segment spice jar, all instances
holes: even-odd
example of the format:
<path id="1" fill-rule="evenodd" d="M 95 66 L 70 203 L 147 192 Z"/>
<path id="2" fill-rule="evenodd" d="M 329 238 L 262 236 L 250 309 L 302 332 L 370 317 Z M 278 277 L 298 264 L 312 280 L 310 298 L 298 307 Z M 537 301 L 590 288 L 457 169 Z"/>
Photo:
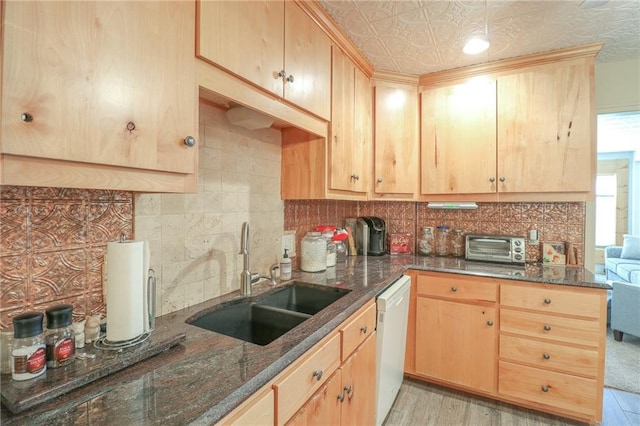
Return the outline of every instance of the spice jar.
<path id="1" fill-rule="evenodd" d="M 419 242 L 418 249 L 419 253 L 423 255 L 431 255 L 433 252 L 433 227 L 423 227 L 421 235 Z"/>
<path id="2" fill-rule="evenodd" d="M 75 334 L 72 327 L 72 319 L 73 305 L 58 305 L 46 310 L 47 326 L 48 331 L 45 337 L 47 366 L 51 368 L 57 368 L 73 362 L 75 358 Z"/>
<path id="3" fill-rule="evenodd" d="M 326 240 L 322 238 L 320 232 L 307 232 L 301 243 L 301 257 L 300 270 L 307 272 L 318 272 L 325 271 L 327 267 L 327 244 Z"/>
<path id="4" fill-rule="evenodd" d="M 29 312 L 17 316 L 13 318 L 14 332 L 14 340 L 11 355 L 11 367 L 13 380 L 20 381 L 31 379 L 43 374 L 46 370 L 46 355 L 45 344 L 43 336 L 43 313 Z"/>
<path id="5" fill-rule="evenodd" d="M 465 254 L 465 240 L 464 231 L 460 229 L 457 229 L 452 232 L 451 239 L 451 254 L 456 257 L 463 257 Z"/>
<path id="6" fill-rule="evenodd" d="M 435 234 L 435 240 L 436 254 L 440 256 L 446 256 L 450 253 L 449 246 L 449 227 L 444 225 L 440 226 L 437 226 Z"/>
<path id="7" fill-rule="evenodd" d="M 345 242 L 349 234 L 343 233 L 336 233 L 333 237 L 333 241 L 336 246 L 336 263 L 342 263 L 346 262 L 348 255 L 348 251 Z"/>

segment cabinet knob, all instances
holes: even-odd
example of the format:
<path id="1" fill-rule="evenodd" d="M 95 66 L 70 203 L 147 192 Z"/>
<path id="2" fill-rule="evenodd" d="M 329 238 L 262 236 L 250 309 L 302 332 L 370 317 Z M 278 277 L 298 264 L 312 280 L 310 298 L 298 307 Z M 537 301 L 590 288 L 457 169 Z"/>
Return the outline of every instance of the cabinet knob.
<path id="1" fill-rule="evenodd" d="M 21 120 L 24 122 L 29 122 L 33 121 L 33 117 L 30 113 L 26 112 L 21 114 Z"/>
<path id="2" fill-rule="evenodd" d="M 545 331 L 549 331 L 551 330 L 551 326 L 547 325 L 544 325 L 544 329 Z"/>
<path id="3" fill-rule="evenodd" d="M 495 177 L 490 177 L 489 180 L 491 183 L 495 182 Z"/>
<path id="4" fill-rule="evenodd" d="M 359 176 L 358 174 L 354 174 L 353 176 L 356 181 L 359 180 Z"/>
<path id="5" fill-rule="evenodd" d="M 549 391 L 549 387 L 546 385 L 542 385 L 541 388 L 542 392 L 546 392 L 545 393 Z"/>
<path id="6" fill-rule="evenodd" d="M 345 395 L 342 393 L 341 393 L 337 395 L 337 400 L 342 403 L 343 401 L 344 403 Z"/>
<path id="7" fill-rule="evenodd" d="M 323 371 L 321 370 L 317 370 L 313 372 L 313 377 L 315 377 L 317 381 L 320 381 L 322 377 L 323 373 Z"/>
<path id="8" fill-rule="evenodd" d="M 348 385 L 343 388 L 349 399 L 351 399 L 353 395 L 352 385 Z"/>
<path id="9" fill-rule="evenodd" d="M 189 147 L 194 147 L 196 143 L 196 141 L 194 137 L 192 136 L 186 136 L 184 140 L 184 144 Z"/>
<path id="10" fill-rule="evenodd" d="M 284 70 L 280 70 L 274 77 L 276 79 L 280 78 L 284 78 L 286 76 L 286 72 Z"/>
<path id="11" fill-rule="evenodd" d="M 131 121 L 127 123 L 126 128 L 128 131 L 132 132 L 136 127 L 134 122 Z"/>
<path id="12" fill-rule="evenodd" d="M 294 77 L 293 75 L 289 75 L 286 79 L 287 82 L 292 83 L 294 82 Z"/>
<path id="13" fill-rule="evenodd" d="M 378 178 L 376 182 L 378 183 L 376 184 L 380 184 L 384 181 L 383 180 L 382 178 Z"/>
<path id="14" fill-rule="evenodd" d="M 457 292 L 457 287 L 453 286 L 451 288 L 452 293 L 453 292 Z"/>
<path id="15" fill-rule="evenodd" d="M 545 298 L 544 301 L 545 304 L 551 304 L 551 299 L 547 298 Z"/>
<path id="16" fill-rule="evenodd" d="M 364 334 L 366 334 L 368 330 L 367 326 L 362 326 L 360 329 L 360 331 Z"/>
<path id="17" fill-rule="evenodd" d="M 488 326 L 493 326 L 494 322 L 492 320 L 488 320 L 487 323 Z"/>
<path id="18" fill-rule="evenodd" d="M 550 355 L 547 353 L 543 353 L 543 359 L 547 360 L 550 359 Z"/>
<path id="19" fill-rule="evenodd" d="M 499 178 L 500 182 L 505 182 L 506 180 L 506 178 L 505 177 L 501 177 Z"/>

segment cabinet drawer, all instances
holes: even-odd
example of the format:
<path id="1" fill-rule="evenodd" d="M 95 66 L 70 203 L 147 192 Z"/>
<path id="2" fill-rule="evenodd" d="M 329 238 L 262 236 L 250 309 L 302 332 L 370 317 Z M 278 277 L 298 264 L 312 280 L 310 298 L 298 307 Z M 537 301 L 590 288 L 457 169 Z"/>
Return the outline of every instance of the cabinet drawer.
<path id="1" fill-rule="evenodd" d="M 373 302 L 368 308 L 354 319 L 340 329 L 340 333 L 342 342 L 342 353 L 341 360 L 344 362 L 363 341 L 375 330 L 376 324 L 376 306 Z"/>
<path id="2" fill-rule="evenodd" d="M 563 317 L 558 316 L 506 309 L 501 309 L 500 314 L 500 331 L 503 333 L 512 333 L 551 340 L 562 343 L 568 343 L 577 344 L 594 347 L 598 347 L 601 339 L 599 322 L 595 320 L 587 320 Z"/>
<path id="3" fill-rule="evenodd" d="M 577 348 L 549 342 L 533 340 L 512 336 L 502 335 L 500 338 L 500 358 L 508 360 L 530 364 L 540 368 L 558 370 L 564 372 L 586 376 L 595 378 L 598 371 L 598 354 L 597 350 L 589 350 L 582 348 Z"/>
<path id="4" fill-rule="evenodd" d="M 290 372 L 284 377 L 276 381 L 274 387 L 276 394 L 276 408 L 277 424 L 282 425 L 309 399 L 336 370 L 340 363 L 340 337 L 337 333 L 321 347 L 311 349 L 312 355 L 298 365 L 291 368 Z"/>
<path id="5" fill-rule="evenodd" d="M 600 318 L 600 299 L 601 295 L 596 293 L 590 293 L 568 290 L 551 289 L 543 286 L 537 287 L 533 287 L 506 285 L 502 285 L 500 294 L 501 298 L 501 305 L 520 308 L 540 310 L 545 312 L 595 318 Z"/>
<path id="6" fill-rule="evenodd" d="M 585 415 L 592 418 L 595 416 L 598 403 L 598 392 L 596 380 L 583 378 L 536 368 L 523 366 L 507 362 L 499 361 L 499 377 L 498 381 L 499 393 L 504 395 L 551 406 Z"/>
<path id="7" fill-rule="evenodd" d="M 490 279 L 473 277 L 451 274 L 425 274 L 417 276 L 417 295 L 422 296 L 428 296 L 441 297 L 459 300 L 486 301 L 493 302 L 497 301 L 498 289 L 498 283 Z"/>

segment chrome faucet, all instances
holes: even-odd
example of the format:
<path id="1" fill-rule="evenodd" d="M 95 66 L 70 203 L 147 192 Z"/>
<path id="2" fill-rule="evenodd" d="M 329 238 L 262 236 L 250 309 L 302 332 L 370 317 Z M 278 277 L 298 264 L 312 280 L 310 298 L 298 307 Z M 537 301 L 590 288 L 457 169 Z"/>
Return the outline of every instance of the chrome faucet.
<path id="1" fill-rule="evenodd" d="M 249 267 L 250 258 L 249 251 L 249 226 L 248 222 L 244 222 L 242 226 L 242 232 L 240 246 L 240 252 L 243 256 L 243 268 L 241 275 L 240 292 L 242 296 L 250 296 L 252 293 L 252 285 L 262 279 L 269 279 L 274 287 L 277 283 L 276 270 L 280 268 L 277 262 L 270 267 L 270 276 L 268 277 L 259 275 L 258 273 L 251 273 Z"/>

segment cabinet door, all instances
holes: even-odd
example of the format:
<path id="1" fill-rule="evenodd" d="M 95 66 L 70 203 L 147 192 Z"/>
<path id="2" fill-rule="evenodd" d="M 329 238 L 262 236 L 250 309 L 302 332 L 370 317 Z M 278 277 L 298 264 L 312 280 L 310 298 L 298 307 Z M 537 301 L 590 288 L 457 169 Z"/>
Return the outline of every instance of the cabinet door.
<path id="1" fill-rule="evenodd" d="M 291 1 L 285 1 L 284 69 L 286 73 L 286 78 L 283 98 L 325 119 L 330 120 L 331 96 L 331 43 L 329 38 L 297 4 Z"/>
<path id="2" fill-rule="evenodd" d="M 354 112 L 353 135 L 353 167 L 355 172 L 358 177 L 353 185 L 353 190 L 361 192 L 366 192 L 369 188 L 371 170 L 372 124 L 372 90 L 369 78 L 360 70 L 356 67 L 354 78 Z"/>
<path id="3" fill-rule="evenodd" d="M 4 45 L 12 48 L 3 49 L 2 146 L 3 153 L 34 157 L 193 174 L 196 166 L 197 148 L 187 148 L 183 141 L 187 135 L 197 136 L 197 89 L 193 51 L 193 34 L 195 22 L 195 5 L 187 2 L 5 2 Z M 22 119 L 27 113 L 32 119 Z"/>
<path id="4" fill-rule="evenodd" d="M 284 42 L 284 2 L 267 0 L 263 1 L 198 1 L 198 31 L 196 46 L 196 56 L 212 62 L 238 75 L 279 96 L 283 95 L 283 80 L 279 74 L 284 66 L 283 54 Z"/>
<path id="5" fill-rule="evenodd" d="M 496 191 L 496 81 L 487 79 L 452 86 L 436 88 L 423 91 L 421 95 L 422 108 L 421 113 L 421 194 L 432 194 L 492 193 Z"/>
<path id="6" fill-rule="evenodd" d="M 415 367 L 416 373 L 422 375 L 492 393 L 496 393 L 497 371 L 497 346 L 498 338 L 497 309 L 493 307 L 418 297 L 416 311 L 416 344 Z"/>
<path id="7" fill-rule="evenodd" d="M 287 426 L 302 426 L 306 425 L 311 426 L 340 425 L 341 413 L 340 402 L 338 398 L 342 391 L 341 371 L 337 370 L 326 382 L 299 410 L 287 424 Z"/>
<path id="8" fill-rule="evenodd" d="M 274 405 L 274 393 L 273 389 L 269 388 L 255 394 L 248 400 L 219 422 L 220 425 L 249 426 L 268 425 L 273 426 L 275 420 Z"/>
<path id="9" fill-rule="evenodd" d="M 375 424 L 376 392 L 376 336 L 374 332 L 341 367 L 342 373 L 342 391 L 344 394 L 344 399 L 342 402 L 342 416 L 341 420 L 343 425 L 371 425 Z"/>
<path id="10" fill-rule="evenodd" d="M 593 98 L 591 87 L 591 66 L 586 63 L 580 62 L 576 64 L 544 66 L 531 71 L 498 78 L 498 176 L 500 180 L 498 188 L 499 192 L 590 192 L 594 184 L 594 170 L 595 146 L 591 130 L 594 126 Z"/>
<path id="11" fill-rule="evenodd" d="M 407 194 L 415 194 L 417 189 L 417 176 L 419 152 L 418 139 L 418 104 L 416 88 L 400 85 L 377 83 L 374 90 L 375 98 L 374 155 L 374 192 L 380 194 L 386 193 Z"/>
<path id="12" fill-rule="evenodd" d="M 354 119 L 354 79 L 355 65 L 334 45 L 332 53 L 332 101 L 331 124 L 331 137 L 329 147 L 329 184 L 331 189 L 344 190 L 353 190 L 355 179 L 354 161 L 357 155 L 353 148 L 356 144 L 353 137 Z"/>

